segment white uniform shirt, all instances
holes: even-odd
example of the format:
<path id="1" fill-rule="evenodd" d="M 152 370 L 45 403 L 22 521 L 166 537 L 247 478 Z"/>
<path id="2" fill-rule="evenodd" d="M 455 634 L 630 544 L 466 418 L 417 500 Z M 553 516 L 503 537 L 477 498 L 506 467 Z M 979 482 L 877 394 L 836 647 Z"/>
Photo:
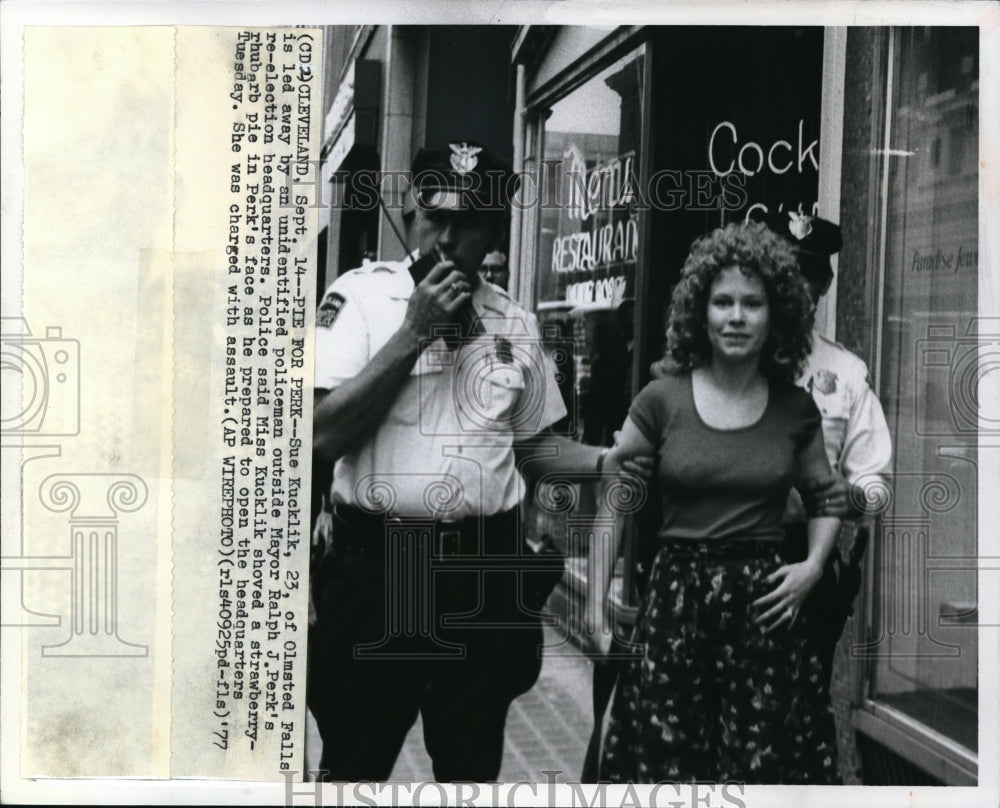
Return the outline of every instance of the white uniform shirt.
<path id="1" fill-rule="evenodd" d="M 872 476 L 888 472 L 891 462 L 891 437 L 881 406 L 869 385 L 866 365 L 860 358 L 838 344 L 813 331 L 813 348 L 796 383 L 811 394 L 821 414 L 825 447 L 832 470 L 853 485 L 875 482 Z M 804 517 L 804 511 L 796 496 L 790 507 L 800 519 Z"/>
<path id="2" fill-rule="evenodd" d="M 475 289 L 472 300 L 486 332 L 453 353 L 439 337 L 422 352 L 402 390 L 374 434 L 335 463 L 332 502 L 407 517 L 428 517 L 451 520 L 503 512 L 518 505 L 524 483 L 516 468 L 512 448 L 513 440 L 531 437 L 567 414 L 554 377 L 554 368 L 543 349 L 536 318 L 516 305 L 501 289 L 483 282 Z M 408 270 L 410 259 L 399 262 L 374 262 L 340 276 L 326 292 L 317 316 L 315 388 L 332 389 L 360 372 L 402 324 L 414 285 Z"/>
<path id="3" fill-rule="evenodd" d="M 811 393 L 820 411 L 828 459 L 834 472 L 843 476 L 853 485 L 866 475 L 883 473 L 889 470 L 891 459 L 891 440 L 889 430 L 880 404 L 868 383 L 867 367 L 861 359 L 843 347 L 814 332 L 812 349 L 798 384 Z"/>

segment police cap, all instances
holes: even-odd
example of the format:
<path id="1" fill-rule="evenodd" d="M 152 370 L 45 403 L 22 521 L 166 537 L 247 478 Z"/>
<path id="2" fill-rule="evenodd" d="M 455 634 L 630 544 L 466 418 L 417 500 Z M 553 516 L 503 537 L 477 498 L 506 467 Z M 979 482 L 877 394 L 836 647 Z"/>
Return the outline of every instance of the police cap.
<path id="1" fill-rule="evenodd" d="M 842 237 L 840 227 L 824 219 L 792 211 L 767 213 L 762 219 L 770 230 L 783 237 L 797 249 L 800 267 L 806 274 L 833 275 L 829 258 L 842 248 Z"/>
<path id="2" fill-rule="evenodd" d="M 490 153 L 483 145 L 472 141 L 454 141 L 440 148 L 420 148 L 414 158 L 411 169 L 412 186 L 417 204 L 426 209 L 451 210 L 470 210 L 499 213 L 507 210 L 518 181 L 512 173 L 510 167 Z"/>
<path id="3" fill-rule="evenodd" d="M 840 227 L 824 219 L 803 214 L 793 211 L 766 214 L 765 223 L 769 229 L 784 237 L 797 247 L 800 253 L 809 253 L 828 257 L 839 252 L 842 246 L 842 239 Z"/>

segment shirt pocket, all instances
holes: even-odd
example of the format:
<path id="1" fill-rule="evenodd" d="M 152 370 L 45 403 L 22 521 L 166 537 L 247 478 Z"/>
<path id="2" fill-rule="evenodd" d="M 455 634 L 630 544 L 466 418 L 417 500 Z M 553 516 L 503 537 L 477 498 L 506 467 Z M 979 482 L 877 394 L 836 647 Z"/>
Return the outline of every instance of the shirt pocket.
<path id="1" fill-rule="evenodd" d="M 485 351 L 465 355 L 456 370 L 453 394 L 453 403 L 459 429 L 464 433 L 471 434 L 505 432 L 511 428 L 510 418 L 517 416 L 520 397 L 525 385 L 523 370 L 513 362 L 500 361 Z"/>
<path id="2" fill-rule="evenodd" d="M 517 420 L 521 414 L 518 406 L 525 387 L 525 376 L 523 370 L 515 364 L 504 364 L 490 370 L 485 376 L 485 382 L 482 386 L 484 397 L 484 408 L 486 417 L 491 421 L 506 423 Z"/>

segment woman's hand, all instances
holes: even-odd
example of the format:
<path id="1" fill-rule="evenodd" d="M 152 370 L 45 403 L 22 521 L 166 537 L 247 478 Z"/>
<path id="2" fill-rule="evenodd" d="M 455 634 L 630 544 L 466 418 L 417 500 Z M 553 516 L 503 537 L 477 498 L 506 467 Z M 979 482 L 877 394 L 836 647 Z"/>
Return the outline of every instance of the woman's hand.
<path id="1" fill-rule="evenodd" d="M 774 589 L 753 603 L 752 608 L 758 612 L 755 622 L 767 633 L 783 625 L 787 627 L 794 623 L 805 599 L 822 576 L 822 566 L 808 559 L 800 563 L 786 564 L 769 575 L 764 582 L 768 584 L 778 584 Z"/>

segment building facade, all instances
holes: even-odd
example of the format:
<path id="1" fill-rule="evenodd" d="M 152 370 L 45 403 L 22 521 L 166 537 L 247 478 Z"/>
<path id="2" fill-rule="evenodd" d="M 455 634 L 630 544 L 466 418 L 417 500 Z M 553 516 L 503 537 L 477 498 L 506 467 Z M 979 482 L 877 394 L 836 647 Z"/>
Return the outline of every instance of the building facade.
<path id="1" fill-rule="evenodd" d="M 835 284 L 818 311 L 818 328 L 865 359 L 894 436 L 894 460 L 864 561 L 864 583 L 835 662 L 834 691 L 847 783 L 975 785 L 978 774 L 977 452 L 979 348 L 997 329 L 978 316 L 979 65 L 976 28 L 482 27 L 362 27 L 329 29 L 322 179 L 335 197 L 344 171 L 404 172 L 418 147 L 460 137 L 483 142 L 523 174 L 510 228 L 511 294 L 538 315 L 552 348 L 572 415 L 566 429 L 582 442 L 607 445 L 664 349 L 665 308 L 692 240 L 724 222 L 743 219 L 751 209 L 797 210 L 840 222 L 844 237 Z M 408 222 L 405 196 L 383 187 L 384 211 L 345 199 L 322 210 L 321 287 L 366 258 L 401 258 Z M 539 489 L 526 518 L 534 538 L 547 534 L 569 555 L 567 576 L 550 603 L 572 630 L 579 627 L 588 535 L 593 531 L 594 492 L 584 484 L 567 496 Z M 621 622 L 628 623 L 640 581 L 632 571 L 647 553 L 647 508 L 634 515 L 614 593 Z"/>

